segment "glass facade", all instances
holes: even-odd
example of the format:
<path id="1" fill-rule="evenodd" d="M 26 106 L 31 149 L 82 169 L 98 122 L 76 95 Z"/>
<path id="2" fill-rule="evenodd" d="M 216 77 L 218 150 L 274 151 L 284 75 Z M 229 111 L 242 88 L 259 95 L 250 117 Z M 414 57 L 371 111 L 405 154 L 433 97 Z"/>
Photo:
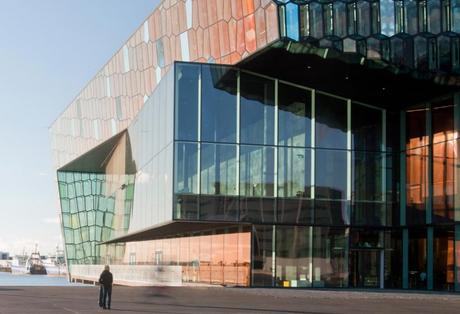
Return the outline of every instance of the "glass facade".
<path id="1" fill-rule="evenodd" d="M 180 1 L 163 5 L 101 71 L 51 127 L 60 198 L 63 233 L 68 264 L 118 264 L 180 266 L 183 282 L 281 288 L 393 288 L 460 291 L 460 225 L 458 133 L 460 126 L 459 94 L 456 74 L 460 70 L 459 3 L 452 1 L 379 0 L 363 1 L 245 0 L 241 7 L 224 0 L 216 10 L 212 1 Z M 369 103 L 359 103 L 361 84 L 370 75 L 366 86 L 385 91 L 384 79 L 410 83 L 409 95 L 419 79 L 432 79 L 433 92 L 410 95 L 393 103 L 371 97 Z M 288 69 L 294 67 L 304 55 L 303 65 L 317 57 L 340 59 L 320 63 L 311 78 L 305 79 L 300 68 L 292 73 L 275 73 L 264 63 L 272 57 L 283 57 Z M 341 62 L 358 62 L 360 67 L 346 65 L 345 85 L 338 77 L 321 75 L 322 69 Z M 350 86 L 335 90 L 336 95 L 325 92 L 327 85 Z M 207 12 L 207 18 L 197 17 L 196 10 Z M 168 20 L 177 16 L 180 21 L 168 24 Z M 379 82 L 370 82 L 376 72 Z M 107 241 L 115 244 L 99 245 Z"/>
<path id="2" fill-rule="evenodd" d="M 359 54 L 369 60 L 383 61 L 407 69 L 414 69 L 424 73 L 442 71 L 459 73 L 460 69 L 458 53 L 460 46 L 460 13 L 458 1 L 454 0 L 441 1 L 390 0 L 329 1 L 291 0 L 274 0 L 278 5 L 278 12 L 280 27 L 280 36 L 295 41 L 306 42 L 318 48 L 331 48 L 340 52 Z"/>

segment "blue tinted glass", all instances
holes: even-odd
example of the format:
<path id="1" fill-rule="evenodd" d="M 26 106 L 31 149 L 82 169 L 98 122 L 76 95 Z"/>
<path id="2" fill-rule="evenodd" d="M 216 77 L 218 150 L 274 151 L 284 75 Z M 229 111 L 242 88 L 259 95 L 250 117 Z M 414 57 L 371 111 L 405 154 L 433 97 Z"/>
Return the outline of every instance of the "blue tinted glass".
<path id="1" fill-rule="evenodd" d="M 288 3 L 286 6 L 286 21 L 287 37 L 288 37 L 295 40 L 299 40 L 299 9 L 297 4 L 292 3 Z"/>
<path id="2" fill-rule="evenodd" d="M 347 102 L 344 100 L 336 98 L 320 93 L 315 93 L 316 132 L 316 146 L 324 148 L 336 148 L 347 149 Z"/>
<path id="3" fill-rule="evenodd" d="M 389 36 L 393 36 L 395 33 L 395 16 L 394 12 L 395 12 L 394 2 L 391 0 L 380 0 L 380 13 L 381 33 L 384 35 Z"/>
<path id="4" fill-rule="evenodd" d="M 202 68 L 202 129 L 201 138 L 203 141 L 216 142 L 236 142 L 236 109 L 237 71 L 221 66 L 215 66 L 203 65 Z"/>
<path id="5" fill-rule="evenodd" d="M 315 197 L 319 199 L 346 199 L 347 195 L 347 152 L 345 151 L 327 150 L 317 149 L 315 157 L 316 164 L 315 191 Z"/>
<path id="6" fill-rule="evenodd" d="M 240 195 L 249 196 L 274 196 L 274 148 L 270 147 L 252 146 L 241 146 L 240 153 Z"/>
<path id="7" fill-rule="evenodd" d="M 176 95 L 175 99 L 176 103 L 175 112 L 175 138 L 178 140 L 198 140 L 198 86 L 200 67 L 199 65 L 189 64 L 178 64 L 176 67 Z"/>
<path id="8" fill-rule="evenodd" d="M 280 83 L 278 88 L 279 122 L 279 145 L 288 146 L 294 146 L 307 147 L 311 146 L 311 91 L 289 85 Z"/>
<path id="9" fill-rule="evenodd" d="M 201 147 L 201 194 L 226 195 L 237 195 L 236 186 L 236 161 L 237 157 L 235 145 L 229 145 L 203 144 Z"/>
<path id="10" fill-rule="evenodd" d="M 273 145 L 274 141 L 274 81 L 245 73 L 241 73 L 240 85 L 241 105 L 240 111 L 241 113 L 240 123 L 241 131 L 240 143 Z"/>

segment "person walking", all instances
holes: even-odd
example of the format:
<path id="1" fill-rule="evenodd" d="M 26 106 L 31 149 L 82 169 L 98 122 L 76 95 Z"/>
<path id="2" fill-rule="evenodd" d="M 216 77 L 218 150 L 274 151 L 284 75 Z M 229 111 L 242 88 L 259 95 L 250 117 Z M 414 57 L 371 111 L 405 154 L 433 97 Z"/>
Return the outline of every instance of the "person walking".
<path id="1" fill-rule="evenodd" d="M 108 265 L 104 266 L 104 270 L 101 274 L 99 280 L 99 282 L 101 286 L 102 292 L 103 290 L 102 301 L 101 298 L 101 294 L 100 297 L 99 305 L 104 309 L 110 309 L 111 307 L 111 299 L 113 280 L 113 276 Z"/>

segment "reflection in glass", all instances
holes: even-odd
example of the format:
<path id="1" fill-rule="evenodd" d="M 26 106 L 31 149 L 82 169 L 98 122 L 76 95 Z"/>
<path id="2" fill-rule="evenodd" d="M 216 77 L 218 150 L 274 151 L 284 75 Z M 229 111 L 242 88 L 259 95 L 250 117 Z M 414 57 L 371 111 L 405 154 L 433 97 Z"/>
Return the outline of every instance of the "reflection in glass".
<path id="1" fill-rule="evenodd" d="M 427 271 L 426 267 L 427 249 L 427 238 L 426 229 L 417 229 L 413 228 L 409 230 L 409 289 L 426 289 L 427 285 Z"/>
<path id="2" fill-rule="evenodd" d="M 336 98 L 320 93 L 315 93 L 316 132 L 316 146 L 323 148 L 332 148 L 347 149 L 347 102 L 342 99 Z"/>
<path id="3" fill-rule="evenodd" d="M 433 222 L 438 223 L 444 223 L 453 221 L 454 217 L 454 202 L 456 185 L 455 182 L 455 171 L 457 156 L 457 141 L 449 141 L 433 144 L 433 201 Z"/>
<path id="4" fill-rule="evenodd" d="M 274 283 L 274 279 L 272 274 L 273 252 L 273 226 L 267 225 L 254 225 L 253 229 L 252 256 L 252 286 L 259 287 L 271 287 Z"/>
<path id="5" fill-rule="evenodd" d="M 307 90 L 285 84 L 279 83 L 278 87 L 279 123 L 279 145 L 288 146 L 292 146 L 307 147 L 311 146 L 311 92 Z"/>
<path id="6" fill-rule="evenodd" d="M 237 70 L 227 68 L 220 66 L 202 65 L 202 113 L 201 140 L 211 142 L 236 142 L 236 108 Z"/>
<path id="7" fill-rule="evenodd" d="M 380 151 L 382 148 L 382 110 L 372 108 L 354 103 L 351 105 L 351 113 L 352 149 L 356 150 L 373 151 Z"/>
<path id="8" fill-rule="evenodd" d="M 279 148 L 278 153 L 278 197 L 302 197 L 309 198 L 311 193 L 311 149 L 295 148 Z"/>
<path id="9" fill-rule="evenodd" d="M 428 195 L 428 147 L 420 147 L 406 151 L 406 186 L 407 222 L 410 224 L 421 224 L 425 223 L 425 218 L 426 203 Z"/>
<path id="10" fill-rule="evenodd" d="M 274 196 L 274 149 L 271 147 L 249 146 L 241 146 L 240 153 L 240 195 L 247 196 Z"/>
<path id="11" fill-rule="evenodd" d="M 287 226 L 276 226 L 276 285 L 280 287 L 310 287 L 312 282 L 312 268 L 312 248 L 310 244 L 311 231 L 311 227 Z"/>
<path id="12" fill-rule="evenodd" d="M 181 63 L 176 66 L 176 95 L 175 99 L 176 103 L 175 114 L 176 114 L 175 121 L 175 139 L 180 140 L 198 140 L 198 86 L 200 71 L 200 66 L 193 64 L 183 64 Z"/>
<path id="13" fill-rule="evenodd" d="M 241 73 L 240 82 L 241 107 L 240 110 L 240 129 L 241 143 L 251 144 L 274 145 L 274 81 L 245 73 Z"/>
<path id="14" fill-rule="evenodd" d="M 448 228 L 434 228 L 433 249 L 433 287 L 435 290 L 452 291 L 454 290 L 454 268 L 455 264 L 454 259 L 454 231 L 452 227 Z"/>
<path id="15" fill-rule="evenodd" d="M 348 229 L 344 228 L 313 227 L 313 287 L 348 287 L 348 241 L 349 235 Z"/>
<path id="16" fill-rule="evenodd" d="M 175 219 L 197 219 L 198 207 L 197 201 L 199 192 L 198 185 L 198 172 L 197 168 L 198 158 L 198 145 L 190 143 L 176 143 L 175 152 L 174 179 L 174 189 L 176 196 L 176 200 Z"/>
<path id="17" fill-rule="evenodd" d="M 315 188 L 315 197 L 321 199 L 346 199 L 347 195 L 347 152 L 345 151 L 327 150 L 317 149 L 315 159 L 316 163 L 315 168 L 316 177 Z"/>

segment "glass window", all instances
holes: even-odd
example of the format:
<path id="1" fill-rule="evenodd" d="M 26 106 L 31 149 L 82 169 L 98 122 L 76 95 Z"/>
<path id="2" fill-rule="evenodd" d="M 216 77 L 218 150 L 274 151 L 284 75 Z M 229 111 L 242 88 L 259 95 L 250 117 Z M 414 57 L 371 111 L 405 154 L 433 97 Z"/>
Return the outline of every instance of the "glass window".
<path id="1" fill-rule="evenodd" d="M 425 223 L 425 213 L 426 203 L 428 196 L 428 147 L 420 147 L 406 151 L 406 186 L 407 222 L 410 224 L 421 224 Z"/>
<path id="2" fill-rule="evenodd" d="M 343 151 L 327 150 L 317 149 L 315 159 L 316 163 L 315 168 L 316 168 L 315 175 L 315 197 L 322 199 L 346 199 L 347 195 L 347 152 Z"/>
<path id="3" fill-rule="evenodd" d="M 457 157 L 457 141 L 449 141 L 433 144 L 433 207 L 433 222 L 438 223 L 444 223 L 453 221 L 454 217 L 454 202 L 456 185 L 455 182 L 455 169 Z"/>
<path id="4" fill-rule="evenodd" d="M 273 265 L 273 258 L 272 254 L 273 250 L 273 226 L 255 225 L 253 228 L 252 262 L 252 285 L 258 287 L 272 287 L 274 282 L 273 281 L 272 269 Z"/>
<path id="5" fill-rule="evenodd" d="M 352 183 L 353 181 L 352 199 L 360 201 L 382 201 L 383 197 L 382 188 L 382 163 L 384 155 L 377 153 L 362 152 L 358 151 L 353 151 L 352 156 L 353 160 Z"/>
<path id="6" fill-rule="evenodd" d="M 176 65 L 176 95 L 175 99 L 176 103 L 175 114 L 176 114 L 175 121 L 175 138 L 178 140 L 191 140 L 196 141 L 198 138 L 198 86 L 200 71 L 200 66 L 193 64 L 180 64 L 182 63 Z"/>
<path id="7" fill-rule="evenodd" d="M 203 144 L 202 143 L 201 150 L 201 194 L 220 195 L 237 195 L 236 186 L 236 159 L 237 157 L 235 145 Z"/>
<path id="8" fill-rule="evenodd" d="M 426 267 L 427 249 L 427 234 L 426 229 L 409 229 L 409 289 L 426 289 L 427 285 L 427 271 Z"/>
<path id="9" fill-rule="evenodd" d="M 316 146 L 324 148 L 334 148 L 347 149 L 347 102 L 344 100 L 336 98 L 320 93 L 315 93 L 315 113 L 316 129 L 315 133 L 316 137 Z"/>
<path id="10" fill-rule="evenodd" d="M 454 290 L 454 232 L 453 228 L 434 228 L 433 251 L 433 287 L 435 290 L 452 291 Z"/>
<path id="11" fill-rule="evenodd" d="M 276 226 L 276 285 L 280 287 L 310 287 L 312 282 L 311 274 L 312 256 L 312 248 L 310 244 L 311 236 L 311 227 L 285 226 Z"/>
<path id="12" fill-rule="evenodd" d="M 428 145 L 428 139 L 426 127 L 426 114 L 428 109 L 425 107 L 420 107 L 411 109 L 406 112 L 406 145 L 407 149 Z"/>
<path id="13" fill-rule="evenodd" d="M 311 92 L 307 90 L 285 84 L 279 83 L 278 87 L 279 123 L 279 145 L 288 146 L 292 146 L 307 147 L 311 146 Z"/>
<path id="14" fill-rule="evenodd" d="M 348 287 L 348 241 L 349 235 L 348 229 L 339 228 L 313 227 L 313 287 Z"/>
<path id="15" fill-rule="evenodd" d="M 311 149 L 295 148 L 286 148 L 280 147 L 278 151 L 278 197 L 303 197 L 310 198 L 311 194 Z"/>
<path id="16" fill-rule="evenodd" d="M 245 73 L 241 73 L 240 83 L 241 106 L 240 111 L 241 143 L 253 144 L 270 145 L 274 145 L 274 81 Z"/>
<path id="17" fill-rule="evenodd" d="M 322 200 L 315 200 L 315 213 L 314 215 L 315 219 L 315 223 L 319 225 L 330 225 L 334 226 L 341 225 L 349 225 L 349 206 L 348 202 L 344 201 Z"/>
<path id="18" fill-rule="evenodd" d="M 202 68 L 202 121 L 201 140 L 211 142 L 236 142 L 236 107 L 237 101 L 236 97 L 237 83 L 237 71 L 235 70 L 220 66 L 215 66 L 203 65 Z"/>
<path id="19" fill-rule="evenodd" d="M 245 196 L 274 196 L 274 149 L 271 147 L 249 146 L 241 146 L 240 153 L 240 195 Z"/>
<path id="20" fill-rule="evenodd" d="M 433 143 L 437 143 L 455 139 L 454 128 L 454 104 L 452 97 L 432 103 L 432 123 L 433 139 Z"/>
<path id="21" fill-rule="evenodd" d="M 402 234 L 401 230 L 390 230 L 385 232 L 385 241 L 384 264 L 384 287 L 387 288 L 394 288 L 394 289 L 402 287 L 402 269 L 401 265 L 402 257 Z"/>
<path id="22" fill-rule="evenodd" d="M 197 167 L 198 159 L 198 145 L 189 143 L 176 143 L 175 152 L 174 181 L 175 201 L 176 205 L 174 216 L 177 219 L 196 219 L 198 211 L 198 172 Z"/>
<path id="23" fill-rule="evenodd" d="M 287 37 L 288 37 L 295 40 L 299 40 L 299 8 L 297 4 L 292 3 L 288 3 L 286 6 L 286 23 Z"/>
<path id="24" fill-rule="evenodd" d="M 352 149 L 356 150 L 375 151 L 380 151 L 382 148 L 382 111 L 353 103 L 351 109 L 351 113 Z"/>

